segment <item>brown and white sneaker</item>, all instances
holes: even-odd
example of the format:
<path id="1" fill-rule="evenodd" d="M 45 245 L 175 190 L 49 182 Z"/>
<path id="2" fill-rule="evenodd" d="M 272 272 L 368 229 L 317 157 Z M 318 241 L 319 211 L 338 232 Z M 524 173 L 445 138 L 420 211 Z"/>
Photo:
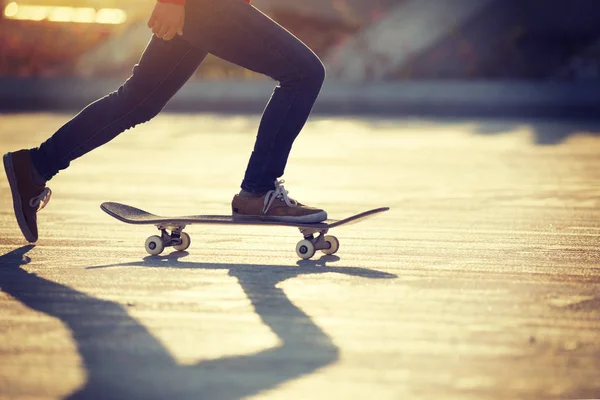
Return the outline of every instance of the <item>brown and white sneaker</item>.
<path id="1" fill-rule="evenodd" d="M 236 219 L 256 219 L 272 221 L 299 223 L 316 223 L 321 222 L 327 219 L 327 213 L 321 209 L 304 205 L 288 197 L 288 192 L 283 186 L 284 180 L 275 181 L 275 189 L 269 191 L 264 195 L 260 197 L 243 197 L 235 195 L 232 202 L 232 216 Z"/>
<path id="2" fill-rule="evenodd" d="M 16 218 L 19 226 L 26 240 L 30 242 L 36 242 L 38 238 L 37 219 L 37 212 L 44 208 L 51 196 L 51 190 L 44 185 L 37 185 L 34 180 L 31 160 L 29 150 L 21 150 L 14 153 L 10 152 L 4 155 L 3 159 L 5 171 L 8 179 L 13 199 L 13 205 Z"/>

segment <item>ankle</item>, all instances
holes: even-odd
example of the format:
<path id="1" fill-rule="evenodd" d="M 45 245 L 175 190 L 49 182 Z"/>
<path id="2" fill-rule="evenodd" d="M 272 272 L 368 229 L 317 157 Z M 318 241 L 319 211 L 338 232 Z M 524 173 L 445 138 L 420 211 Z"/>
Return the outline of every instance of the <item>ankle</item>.
<path id="1" fill-rule="evenodd" d="M 38 171 L 32 162 L 31 167 L 31 173 L 32 179 L 35 184 L 39 186 L 45 186 L 47 181 Z"/>
<path id="2" fill-rule="evenodd" d="M 238 196 L 244 198 L 259 198 L 265 195 L 266 192 L 250 192 L 242 189 L 239 193 Z"/>

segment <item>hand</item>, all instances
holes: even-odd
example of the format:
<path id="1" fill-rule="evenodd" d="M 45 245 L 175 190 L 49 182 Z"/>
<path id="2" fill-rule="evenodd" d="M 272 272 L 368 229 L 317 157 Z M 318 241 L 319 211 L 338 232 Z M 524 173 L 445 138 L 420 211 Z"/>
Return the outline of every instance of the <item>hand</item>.
<path id="1" fill-rule="evenodd" d="M 183 35 L 183 29 L 185 17 L 185 6 L 176 4 L 157 2 L 150 18 L 148 22 L 148 26 L 157 37 L 167 41 L 173 39 L 176 34 Z"/>

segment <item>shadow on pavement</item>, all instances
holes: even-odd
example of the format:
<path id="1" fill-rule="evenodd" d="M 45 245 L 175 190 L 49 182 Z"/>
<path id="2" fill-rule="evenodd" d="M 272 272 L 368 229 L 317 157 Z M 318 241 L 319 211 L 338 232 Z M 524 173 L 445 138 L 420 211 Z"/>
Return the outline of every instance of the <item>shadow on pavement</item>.
<path id="1" fill-rule="evenodd" d="M 442 127 L 445 131 L 452 130 L 454 125 L 459 125 L 462 131 L 466 123 L 470 126 L 468 132 L 477 135 L 494 135 L 509 134 L 524 128 L 532 131 L 532 142 L 540 146 L 561 144 L 571 136 L 578 135 L 600 136 L 600 113 L 598 118 L 594 119 L 588 118 L 566 118 L 554 117 L 538 118 L 525 115 L 521 117 L 504 117 L 491 116 L 487 118 L 479 117 L 443 116 L 413 116 L 412 120 L 420 121 Z M 395 127 L 399 120 L 371 117 L 360 120 L 372 130 L 377 131 L 383 126 L 389 129 L 391 120 Z M 422 128 L 425 131 L 431 127 L 427 126 Z"/>
<path id="2" fill-rule="evenodd" d="M 600 136 L 600 121 L 579 121 L 575 120 L 569 121 L 560 120 L 554 121 L 551 120 L 527 121 L 521 122 L 517 121 L 509 122 L 487 123 L 479 124 L 474 133 L 485 135 L 489 135 L 509 133 L 521 127 L 526 127 L 531 129 L 534 135 L 533 140 L 536 145 L 555 145 L 560 144 L 573 135 L 579 134 Z"/>
<path id="3" fill-rule="evenodd" d="M 318 327 L 307 314 L 293 304 L 282 289 L 275 287 L 281 282 L 303 274 L 336 273 L 374 279 L 391 279 L 396 275 L 362 268 L 330 267 L 325 264 L 339 259 L 334 256 L 326 256 L 319 260 L 299 262 L 299 268 L 276 266 L 180 262 L 187 253 L 175 253 L 162 257 L 148 257 L 141 262 L 91 267 L 104 268 L 113 266 L 224 269 L 237 279 L 261 319 L 280 339 L 280 345 L 257 353 L 203 361 L 191 366 L 178 364 L 168 351 L 146 328 L 131 317 L 122 305 L 92 297 L 71 288 L 40 277 L 21 268 L 31 261 L 26 254 L 35 246 L 29 245 L 17 249 L 0 257 L 0 289 L 30 308 L 61 320 L 71 332 L 88 375 L 85 385 L 67 398 L 74 399 L 184 399 L 188 398 L 233 399 L 254 395 L 332 364 L 339 359 L 339 351 L 329 336 Z"/>

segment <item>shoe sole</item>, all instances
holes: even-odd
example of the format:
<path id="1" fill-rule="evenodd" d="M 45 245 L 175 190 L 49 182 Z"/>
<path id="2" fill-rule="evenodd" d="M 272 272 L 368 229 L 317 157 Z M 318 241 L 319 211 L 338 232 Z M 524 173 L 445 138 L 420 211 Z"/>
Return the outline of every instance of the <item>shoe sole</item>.
<path id="1" fill-rule="evenodd" d="M 22 207 L 22 200 L 19 194 L 18 189 L 17 182 L 12 161 L 12 157 L 11 157 L 9 152 L 3 156 L 3 161 L 6 175 L 8 180 L 12 195 L 14 212 L 20 229 L 26 240 L 32 243 L 36 242 L 37 240 L 32 233 L 26 223 Z"/>
<path id="2" fill-rule="evenodd" d="M 296 217 L 290 216 L 257 216 L 238 214 L 232 214 L 233 219 L 240 220 L 257 220 L 269 222 L 297 223 L 308 224 L 317 223 L 321 223 L 327 219 L 327 213 L 324 211 L 320 211 L 322 212 L 301 216 Z"/>

